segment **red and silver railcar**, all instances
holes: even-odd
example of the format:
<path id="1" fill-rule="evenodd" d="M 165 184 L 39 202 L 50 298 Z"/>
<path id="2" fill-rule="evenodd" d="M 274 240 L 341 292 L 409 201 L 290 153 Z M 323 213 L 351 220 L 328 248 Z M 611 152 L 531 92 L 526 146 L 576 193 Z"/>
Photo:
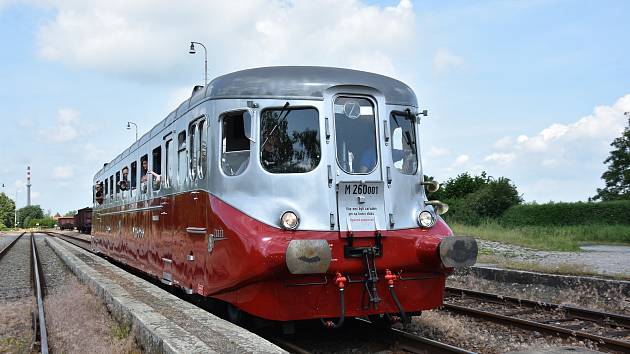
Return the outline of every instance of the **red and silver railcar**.
<path id="1" fill-rule="evenodd" d="M 97 251 L 154 276 L 187 292 L 224 301 L 234 315 L 241 311 L 270 320 L 330 319 L 381 314 L 411 314 L 442 305 L 445 278 L 454 267 L 474 264 L 478 247 L 472 238 L 455 236 L 438 214 L 445 205 L 427 200 L 425 188 L 434 186 L 423 180 L 419 144 L 421 111 L 414 92 L 402 82 L 380 75 L 347 69 L 314 67 L 269 67 L 241 71 L 218 77 L 205 87 L 196 87 L 192 96 L 95 175 L 93 238 Z"/>

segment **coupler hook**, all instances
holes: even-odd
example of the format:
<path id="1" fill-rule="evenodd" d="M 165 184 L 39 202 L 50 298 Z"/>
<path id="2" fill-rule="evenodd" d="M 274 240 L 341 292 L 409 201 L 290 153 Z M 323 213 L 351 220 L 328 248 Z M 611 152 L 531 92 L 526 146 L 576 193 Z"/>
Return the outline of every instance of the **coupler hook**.
<path id="1" fill-rule="evenodd" d="M 339 328 L 343 325 L 345 318 L 345 296 L 344 298 L 345 283 L 348 279 L 341 274 L 342 273 L 337 272 L 335 280 L 335 284 L 338 286 L 340 294 L 340 315 L 339 320 L 336 324 L 333 321 L 329 320 L 320 319 L 322 323 L 325 327 L 335 329 Z"/>
<path id="2" fill-rule="evenodd" d="M 394 281 L 398 279 L 398 276 L 394 274 L 388 269 L 386 269 L 384 278 L 388 281 L 388 287 L 389 291 L 400 314 L 402 323 L 404 324 L 408 323 L 408 318 L 403 308 L 398 299 L 394 289 Z"/>

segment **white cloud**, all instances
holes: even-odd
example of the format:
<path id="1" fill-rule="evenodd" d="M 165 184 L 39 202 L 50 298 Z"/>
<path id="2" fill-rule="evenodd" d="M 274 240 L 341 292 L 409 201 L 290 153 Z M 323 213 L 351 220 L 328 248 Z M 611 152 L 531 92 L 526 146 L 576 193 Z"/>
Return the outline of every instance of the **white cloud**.
<path id="1" fill-rule="evenodd" d="M 21 180 L 16 180 L 14 183 L 14 185 L 15 189 L 20 190 L 24 189 L 26 185 L 25 181 Z"/>
<path id="2" fill-rule="evenodd" d="M 580 144 L 586 141 L 599 140 L 610 141 L 622 132 L 626 123 L 624 112 L 630 110 L 630 93 L 620 98 L 611 106 L 599 106 L 594 109 L 593 114 L 584 117 L 573 123 L 565 124 L 555 123 L 544 129 L 539 134 L 529 137 L 524 135 L 518 136 L 518 141 L 519 145 L 528 150 L 539 152 L 554 149 L 559 145 L 574 144 Z"/>
<path id="3" fill-rule="evenodd" d="M 52 178 L 58 180 L 66 180 L 71 178 L 74 177 L 74 168 L 71 166 L 58 166 L 53 169 L 52 174 Z"/>
<path id="4" fill-rule="evenodd" d="M 411 0 L 402 0 L 395 6 L 385 7 L 367 4 L 354 0 L 295 1 L 277 0 L 272 1 L 258 0 L 239 3 L 238 7 L 228 2 L 195 0 L 178 2 L 176 9 L 168 0 L 107 1 L 88 0 L 79 2 L 71 0 L 50 0 L 57 12 L 55 18 L 38 29 L 38 46 L 40 55 L 45 59 L 135 78 L 180 78 L 183 70 L 191 71 L 201 67 L 201 57 L 188 55 L 189 40 L 201 41 L 207 45 L 210 72 L 219 73 L 247 67 L 271 65 L 334 65 L 393 74 L 395 70 L 392 59 L 400 49 L 400 43 L 410 43 L 416 34 Z M 230 61 L 224 60 L 228 52 Z"/>
<path id="5" fill-rule="evenodd" d="M 447 156 L 451 154 L 451 150 L 448 148 L 443 148 L 432 146 L 431 145 L 426 153 L 428 157 L 440 157 Z"/>
<path id="6" fill-rule="evenodd" d="M 455 160 L 453 164 L 455 166 L 460 166 L 465 164 L 470 160 L 470 156 L 465 154 L 461 154 L 463 155 L 459 155 Z"/>
<path id="7" fill-rule="evenodd" d="M 511 162 L 516 158 L 516 154 L 512 153 L 492 153 L 484 158 L 484 161 L 491 162 L 496 162 L 502 164 L 507 164 Z"/>
<path id="8" fill-rule="evenodd" d="M 437 51 L 433 61 L 433 69 L 434 73 L 438 74 L 443 73 L 451 69 L 462 68 L 465 64 L 464 59 L 454 54 L 446 49 L 442 48 Z"/>
<path id="9" fill-rule="evenodd" d="M 515 141 L 508 137 L 502 138 L 493 145 L 495 149 L 505 151 L 501 153 L 493 153 L 487 156 L 484 160 L 507 164 L 513 161 L 519 156 L 523 156 L 524 160 L 528 160 L 546 167 L 556 167 L 571 164 L 567 159 L 578 158 L 572 152 L 589 148 L 598 149 L 602 146 L 607 146 L 613 139 L 621 134 L 627 121 L 623 113 L 630 110 L 630 93 L 620 98 L 611 106 L 598 106 L 594 108 L 593 113 L 574 122 L 565 124 L 554 123 L 543 129 L 538 134 L 530 136 L 520 134 Z M 544 155 L 544 159 L 539 158 Z"/>
<path id="10" fill-rule="evenodd" d="M 76 139 L 79 135 L 79 128 L 80 119 L 79 121 L 80 112 L 71 108 L 63 108 L 58 110 L 57 115 L 57 123 L 53 128 L 40 130 L 40 134 L 45 140 L 57 143 L 65 143 Z"/>
<path id="11" fill-rule="evenodd" d="M 493 145 L 494 148 L 497 149 L 501 150 L 509 148 L 512 146 L 513 142 L 512 138 L 506 136 L 496 141 Z"/>
<path id="12" fill-rule="evenodd" d="M 113 153 L 109 153 L 103 149 L 102 149 L 91 143 L 88 143 L 83 146 L 82 153 L 83 158 L 87 161 L 99 161 L 103 162 L 110 158 Z"/>

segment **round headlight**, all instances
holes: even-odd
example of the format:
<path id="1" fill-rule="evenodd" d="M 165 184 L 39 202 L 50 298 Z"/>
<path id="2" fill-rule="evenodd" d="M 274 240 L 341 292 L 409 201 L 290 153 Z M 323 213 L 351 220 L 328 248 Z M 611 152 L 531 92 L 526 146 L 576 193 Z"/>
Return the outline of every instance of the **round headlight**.
<path id="1" fill-rule="evenodd" d="M 428 228 L 432 227 L 435 223 L 436 221 L 434 216 L 430 212 L 425 210 L 425 211 L 420 212 L 417 219 L 418 225 L 424 228 Z"/>
<path id="2" fill-rule="evenodd" d="M 290 211 L 287 211 L 282 214 L 281 219 L 281 226 L 285 229 L 290 230 L 294 230 L 298 227 L 299 223 L 299 218 L 294 212 Z"/>

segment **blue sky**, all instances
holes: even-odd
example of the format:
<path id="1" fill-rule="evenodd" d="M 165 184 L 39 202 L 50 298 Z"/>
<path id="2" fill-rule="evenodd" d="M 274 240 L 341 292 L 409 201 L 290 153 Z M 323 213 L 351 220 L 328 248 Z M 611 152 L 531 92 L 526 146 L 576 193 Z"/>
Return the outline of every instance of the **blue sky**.
<path id="1" fill-rule="evenodd" d="M 600 178 L 612 138 L 619 136 L 626 123 L 622 113 L 630 110 L 630 20 L 630 1 L 355 1 L 351 0 L 297 1 L 247 1 L 233 7 L 228 2 L 145 0 L 138 1 L 0 0 L 0 132 L 0 182 L 5 184 L 4 192 L 13 197 L 19 189 L 18 207 L 25 204 L 24 180 L 27 164 L 33 169 L 33 201 L 56 213 L 89 205 L 92 174 L 134 140 L 134 133 L 124 129 L 128 119 L 139 124 L 141 134 L 176 107 L 203 78 L 203 58 L 186 52 L 191 39 L 209 44 L 209 77 L 245 68 L 272 65 L 330 65 L 366 70 L 392 76 L 411 85 L 430 115 L 422 122 L 423 171 L 442 180 L 467 171 L 511 178 L 527 201 L 583 201 L 602 185 Z"/>

